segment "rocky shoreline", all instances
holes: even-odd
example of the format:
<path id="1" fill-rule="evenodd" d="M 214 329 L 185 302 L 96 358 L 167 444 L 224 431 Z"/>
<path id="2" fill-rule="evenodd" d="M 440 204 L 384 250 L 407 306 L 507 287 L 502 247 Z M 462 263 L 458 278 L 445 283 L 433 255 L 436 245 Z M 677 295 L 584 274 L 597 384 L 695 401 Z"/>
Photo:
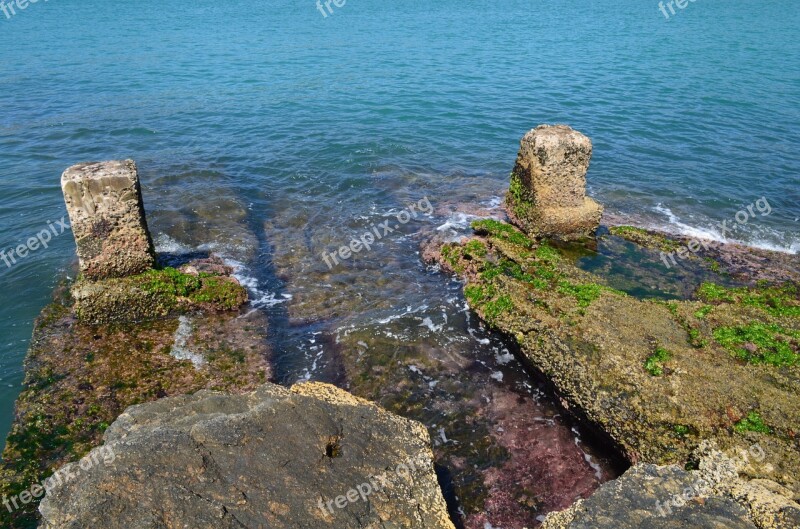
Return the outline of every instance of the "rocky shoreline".
<path id="1" fill-rule="evenodd" d="M 546 492 L 584 461 L 550 450 L 547 434 L 518 408 L 523 400 L 512 392 L 487 388 L 480 398 L 464 388 L 471 376 L 467 359 L 422 343 L 398 345 L 391 359 L 368 354 L 387 345 L 369 329 L 349 328 L 332 342 L 347 392 L 325 384 L 274 385 L 263 312 L 245 309 L 248 296 L 225 263 L 213 255 L 157 256 L 147 227 L 136 166 L 132 161 L 77 165 L 66 171 L 61 183 L 78 243 L 80 277 L 62 288 L 37 321 L 26 363 L 26 378 L 0 468 L 0 496 L 13 499 L 14 508 L 0 509 L 0 524 L 11 528 L 212 526 L 217 527 L 486 527 L 521 528 L 535 516 L 545 529 L 604 527 L 730 527 L 778 529 L 800 527 L 800 403 L 800 265 L 796 257 L 712 242 L 664 269 L 662 255 L 694 245 L 690 239 L 628 225 L 608 214 L 584 192 L 592 142 L 566 125 L 532 129 L 523 139 L 505 205 L 509 219 L 485 218 L 472 222 L 473 236 L 454 241 L 438 233 L 423 244 L 422 259 L 463 280 L 465 300 L 487 325 L 506 337 L 514 354 L 549 385 L 565 410 L 632 466 L 623 476 L 599 487 L 576 476 L 568 487 L 582 499 L 551 497 Z M 436 440 L 421 423 L 401 417 L 424 417 L 442 437 Z M 536 466 L 548 462 L 565 466 L 556 476 Z M 425 386 L 423 395 L 406 378 L 409 370 Z M 77 475 L 73 480 L 53 482 L 62 473 Z M 402 321 L 385 324 L 402 335 Z"/>
<path id="2" fill-rule="evenodd" d="M 653 267 L 663 250 L 678 250 L 686 240 L 629 226 L 612 227 L 604 237 L 610 242 L 567 243 L 537 237 L 536 188 L 515 194 L 514 181 L 535 182 L 536 168 L 532 178 L 513 175 L 508 207 L 517 210 L 510 218 L 535 236 L 497 219 L 473 221 L 474 236 L 453 243 L 435 238 L 422 250 L 425 258 L 464 280 L 465 298 L 487 323 L 516 341 L 521 355 L 554 386 L 565 407 L 610 436 L 633 467 L 619 483 L 606 483 L 594 497 L 562 515 L 549 515 L 544 527 L 598 527 L 604 518 L 622 527 L 667 527 L 675 521 L 659 516 L 654 502 L 668 500 L 670 487 L 651 489 L 623 484 L 650 480 L 679 471 L 678 467 L 653 467 L 657 465 L 707 465 L 695 455 L 704 442 L 729 454 L 738 454 L 755 445 L 765 453 L 762 461 L 735 465 L 725 480 L 716 480 L 718 488 L 695 497 L 703 500 L 718 496 L 742 506 L 747 515 L 734 508 L 718 511 L 705 522 L 693 513 L 687 527 L 716 527 L 727 513 L 726 526 L 797 527 L 800 523 L 800 458 L 798 392 L 800 388 L 800 295 L 797 286 L 798 259 L 715 244 L 713 251 L 686 261 L 680 283 L 670 295 L 658 300 L 642 294 L 641 282 L 654 276 Z M 530 154 L 525 137 L 519 157 L 533 157 L 517 167 L 553 164 L 587 166 L 583 149 L 555 148 Z M 583 259 L 603 253 L 603 262 L 616 270 L 610 274 L 592 273 L 580 268 Z M 618 488 L 641 504 L 651 502 L 647 513 L 607 497 Z M 565 239 L 574 239 L 574 227 L 564 226 Z M 527 222 L 519 222 L 519 211 L 531 212 Z M 593 270 L 608 270 L 589 258 Z M 742 254 L 752 255 L 749 264 L 743 264 Z M 694 479 L 684 473 L 678 481 Z M 583 174 L 566 172 L 579 180 Z M 529 201 L 521 207 L 520 196 Z M 538 174 L 551 174 L 539 167 Z M 715 276 L 718 282 L 703 281 Z"/>

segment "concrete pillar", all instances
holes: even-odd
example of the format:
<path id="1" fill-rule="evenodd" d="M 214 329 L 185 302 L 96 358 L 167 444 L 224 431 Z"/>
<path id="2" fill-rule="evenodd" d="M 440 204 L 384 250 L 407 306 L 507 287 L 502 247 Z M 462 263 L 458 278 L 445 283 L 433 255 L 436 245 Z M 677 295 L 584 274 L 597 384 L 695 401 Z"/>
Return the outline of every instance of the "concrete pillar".
<path id="1" fill-rule="evenodd" d="M 62 176 L 61 185 L 76 242 L 81 271 L 88 280 L 97 280 L 122 277 L 142 273 L 155 265 L 155 251 L 146 221 L 137 168 L 133 160 L 80 163 L 67 169 Z"/>

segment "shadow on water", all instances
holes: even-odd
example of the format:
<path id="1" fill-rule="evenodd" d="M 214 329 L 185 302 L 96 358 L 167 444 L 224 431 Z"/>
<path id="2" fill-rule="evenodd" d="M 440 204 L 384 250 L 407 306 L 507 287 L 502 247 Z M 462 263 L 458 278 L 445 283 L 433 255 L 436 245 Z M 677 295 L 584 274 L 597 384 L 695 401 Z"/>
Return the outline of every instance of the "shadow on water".
<path id="1" fill-rule="evenodd" d="M 276 200 L 267 192 L 236 195 L 224 174 L 182 170 L 160 180 L 159 186 L 179 186 L 188 206 L 156 200 L 151 223 L 165 263 L 178 264 L 192 256 L 217 253 L 228 259 L 252 295 L 251 310 L 262 310 L 268 319 L 274 381 L 288 386 L 304 379 L 334 384 L 426 426 L 431 437 L 439 476 L 454 520 L 464 529 L 483 529 L 487 524 L 504 527 L 537 526 L 548 511 L 563 509 L 619 474 L 620 467 L 605 447 L 567 417 L 550 391 L 520 362 L 503 338 L 489 329 L 467 308 L 459 283 L 422 264 L 418 252 L 420 241 L 432 230 L 445 226 L 456 236 L 468 230 L 468 217 L 430 212 L 400 226 L 365 253 L 328 267 L 320 257 L 322 253 L 340 247 L 372 226 L 395 218 L 406 205 L 420 200 L 395 179 L 383 178 L 372 181 L 374 204 L 363 207 L 363 197 L 343 205 L 332 200 L 293 204 Z M 417 195 L 446 196 L 446 190 L 418 188 Z"/>

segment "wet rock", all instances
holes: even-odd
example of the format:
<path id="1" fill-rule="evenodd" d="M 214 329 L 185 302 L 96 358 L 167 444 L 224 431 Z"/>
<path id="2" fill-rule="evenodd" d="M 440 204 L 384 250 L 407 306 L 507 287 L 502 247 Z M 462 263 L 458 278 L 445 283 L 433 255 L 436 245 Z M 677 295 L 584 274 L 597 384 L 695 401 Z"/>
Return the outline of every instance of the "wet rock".
<path id="1" fill-rule="evenodd" d="M 82 163 L 68 168 L 62 175 L 61 184 L 77 247 L 81 271 L 86 278 L 93 280 L 123 277 L 144 272 L 154 266 L 155 252 L 146 222 L 137 168 L 132 160 L 93 163 Z"/>
<path id="2" fill-rule="evenodd" d="M 77 478 L 48 492 L 40 507 L 45 529 L 138 528 L 161 528 L 167 526 L 233 528 L 250 527 L 433 528 L 452 528 L 434 470 L 429 436 L 422 425 L 387 412 L 377 406 L 327 384 L 311 383 L 288 388 L 268 384 L 247 395 L 228 395 L 204 391 L 191 396 L 166 399 L 128 409 L 106 432 L 105 445 L 94 452 L 115 454 L 113 463 L 96 465 L 85 471 L 75 467 Z"/>
<path id="3" fill-rule="evenodd" d="M 687 501 L 682 500 L 683 490 L 696 485 L 692 475 L 676 466 L 659 467 L 651 464 L 641 464 L 632 468 L 621 477 L 604 485 L 589 499 L 579 501 L 568 510 L 548 515 L 540 529 L 582 529 L 612 527 L 619 529 L 678 529 L 684 527 L 700 529 L 757 529 L 748 516 L 746 510 L 731 499 L 713 495 L 701 497 Z M 673 498 L 679 498 L 680 507 L 674 506 L 665 507 L 663 503 Z"/>
<path id="4" fill-rule="evenodd" d="M 699 529 L 746 529 L 750 528 L 771 529 L 793 529 L 800 526 L 800 505 L 790 499 L 792 492 L 769 480 L 748 481 L 738 478 L 737 469 L 742 463 L 738 456 L 730 457 L 715 448 L 714 444 L 706 441 L 698 448 L 699 468 L 690 472 L 674 465 L 664 466 L 641 464 L 634 466 L 618 479 L 602 486 L 588 499 L 579 501 L 567 510 L 549 514 L 540 529 L 570 529 L 602 527 L 644 529 L 692 527 Z"/>
<path id="5" fill-rule="evenodd" d="M 510 188 L 506 200 L 509 216 L 515 224 L 531 235 L 560 238 L 567 240 L 592 235 L 598 226 L 604 208 L 586 195 L 586 175 L 592 153 L 592 144 L 588 137 L 565 125 L 541 125 L 530 131 L 522 138 L 516 164 L 512 172 Z"/>
<path id="6" fill-rule="evenodd" d="M 800 291 L 795 284 L 729 288 L 706 282 L 695 294 L 695 299 L 664 301 L 641 299 L 610 287 L 604 278 L 577 268 L 566 250 L 532 239 L 510 225 L 493 220 L 482 220 L 473 224 L 478 236 L 464 242 L 444 244 L 437 254 L 442 267 L 466 280 L 464 291 L 469 304 L 485 321 L 515 340 L 523 356 L 550 381 L 569 409 L 608 435 L 631 463 L 685 463 L 701 441 L 712 438 L 725 450 L 738 451 L 758 442 L 766 454 L 763 462 L 740 469 L 745 477 L 775 481 L 800 496 L 797 426 L 800 422 Z"/>

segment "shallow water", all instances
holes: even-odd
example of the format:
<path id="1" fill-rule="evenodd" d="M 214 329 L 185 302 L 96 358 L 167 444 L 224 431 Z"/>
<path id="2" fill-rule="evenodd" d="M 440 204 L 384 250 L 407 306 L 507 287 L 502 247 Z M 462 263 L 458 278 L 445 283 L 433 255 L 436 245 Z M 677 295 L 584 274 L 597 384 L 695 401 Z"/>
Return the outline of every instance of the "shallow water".
<path id="1" fill-rule="evenodd" d="M 684 232 L 720 236 L 718 225 L 761 197 L 768 197 L 772 213 L 752 219 L 730 236 L 740 241 L 797 252 L 800 239 L 800 7 L 787 0 L 764 1 L 755 6 L 710 0 L 693 3 L 667 22 L 654 2 L 589 3 L 506 0 L 497 3 L 352 0 L 325 19 L 311 2 L 242 1 L 235 6 L 207 0 L 169 4 L 147 0 L 132 5 L 62 0 L 33 4 L 0 26 L 8 46 L 0 61 L 0 87 L 5 95 L 0 114 L 0 245 L 14 247 L 65 214 L 57 179 L 66 166 L 89 159 L 134 158 L 139 163 L 151 225 L 162 250 L 215 249 L 240 265 L 260 309 L 269 312 L 277 375 L 282 384 L 310 378 L 354 384 L 350 388 L 438 425 L 447 394 L 431 396 L 431 409 L 407 410 L 375 386 L 358 356 L 403 363 L 387 380 L 407 386 L 412 403 L 438 380 L 459 379 L 459 414 L 480 416 L 483 428 L 495 427 L 492 443 L 517 443 L 496 433 L 500 423 L 523 424 L 510 399 L 520 398 L 518 409 L 543 418 L 556 414 L 515 361 L 500 363 L 504 345 L 465 313 L 458 286 L 423 265 L 417 255 L 420 232 L 466 225 L 467 217 L 454 213 L 457 204 L 495 205 L 504 190 L 521 134 L 541 122 L 566 122 L 590 136 L 596 148 L 589 175 L 590 190 L 611 211 Z M 33 320 L 72 261 L 74 245 L 68 232 L 9 269 L 0 261 L 0 284 L 6 301 L 0 307 L 0 433 L 6 433 L 22 377 L 22 363 Z M 373 247 L 329 271 L 321 256 L 427 196 L 435 212 L 414 219 Z M 562 448 L 575 441 L 568 424 L 555 420 L 552 432 Z M 446 443 L 436 449 L 443 459 L 462 457 Z M 581 474 L 590 483 L 596 472 L 586 461 Z M 484 392 L 494 405 L 478 404 Z M 533 455 L 511 450 L 520 461 Z M 577 448 L 564 459 L 584 456 Z M 506 505 L 495 495 L 497 513 Z"/>

